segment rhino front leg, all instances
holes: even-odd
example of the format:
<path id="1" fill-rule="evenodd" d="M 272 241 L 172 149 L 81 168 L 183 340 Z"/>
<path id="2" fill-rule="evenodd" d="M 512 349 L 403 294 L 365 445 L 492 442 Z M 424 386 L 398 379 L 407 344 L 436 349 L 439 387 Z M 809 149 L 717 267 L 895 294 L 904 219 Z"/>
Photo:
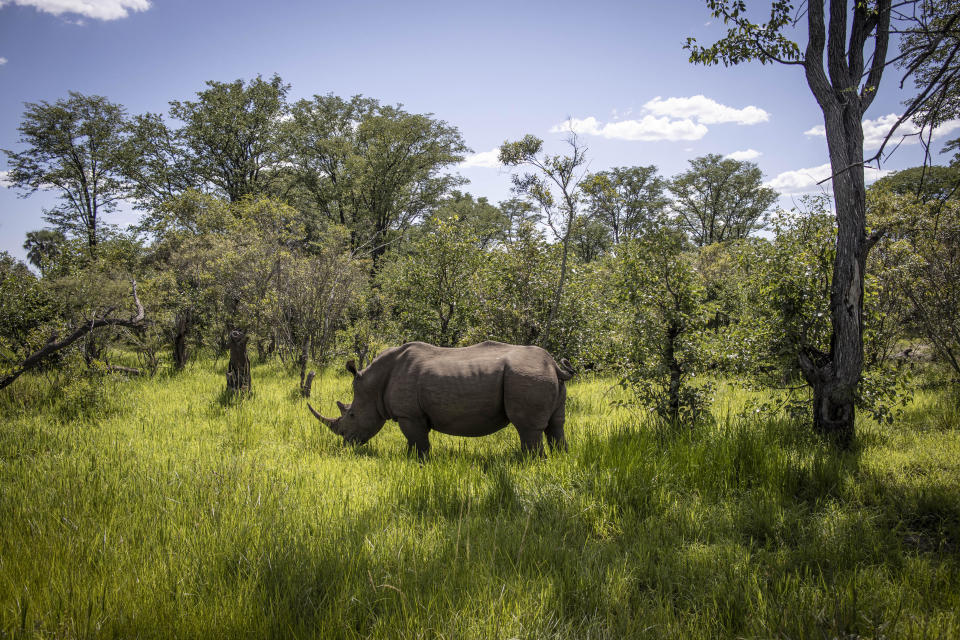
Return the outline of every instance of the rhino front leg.
<path id="1" fill-rule="evenodd" d="M 413 420 L 402 419 L 398 421 L 401 431 L 407 440 L 407 454 L 408 456 L 415 447 L 419 461 L 423 461 L 427 458 L 430 449 L 429 436 L 429 429 L 425 422 Z"/>

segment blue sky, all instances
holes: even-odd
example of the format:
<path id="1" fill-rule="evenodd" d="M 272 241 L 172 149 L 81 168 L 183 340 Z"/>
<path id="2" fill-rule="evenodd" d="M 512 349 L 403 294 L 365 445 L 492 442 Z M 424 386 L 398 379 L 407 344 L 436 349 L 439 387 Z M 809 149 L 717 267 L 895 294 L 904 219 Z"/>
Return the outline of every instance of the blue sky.
<path id="1" fill-rule="evenodd" d="M 770 184 L 789 196 L 813 189 L 813 178 L 825 178 L 826 144 L 815 128 L 822 125 L 821 115 L 799 69 L 751 64 L 733 68 L 692 66 L 682 45 L 688 35 L 710 43 L 724 33 L 700 0 L 630 2 L 490 1 L 479 3 L 442 2 L 149 0 L 0 0 L 0 148 L 16 148 L 23 103 L 63 98 L 70 91 L 103 95 L 134 113 L 166 111 L 168 100 L 192 98 L 207 80 L 227 81 L 277 73 L 292 86 L 291 99 L 330 92 L 343 96 L 361 94 L 417 112 L 428 112 L 458 127 L 476 155 L 457 170 L 471 182 L 464 189 L 495 202 L 509 197 L 510 173 L 493 165 L 491 151 L 504 141 L 531 133 L 546 139 L 550 151 L 563 151 L 564 124 L 569 118 L 588 146 L 591 171 L 615 166 L 656 164 L 667 178 L 687 168 L 687 160 L 706 153 L 733 154 L 758 163 Z M 14 190 L 0 186 L 0 248 L 22 258 L 24 232 L 43 227 L 42 209 L 54 201 L 46 192 L 22 200 Z M 898 91 L 899 76 L 891 68 L 868 115 L 867 132 L 882 131 L 884 118 L 899 112 L 908 93 Z M 882 165 L 885 170 L 914 166 L 923 160 L 918 144 L 907 144 Z M 122 225 L 136 216 L 122 212 L 106 219 Z"/>

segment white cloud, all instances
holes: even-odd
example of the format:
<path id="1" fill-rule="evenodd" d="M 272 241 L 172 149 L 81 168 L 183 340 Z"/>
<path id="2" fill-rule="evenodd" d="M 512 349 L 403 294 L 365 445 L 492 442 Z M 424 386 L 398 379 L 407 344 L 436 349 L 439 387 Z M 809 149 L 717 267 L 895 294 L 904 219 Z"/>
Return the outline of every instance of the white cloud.
<path id="1" fill-rule="evenodd" d="M 677 118 L 691 118 L 702 124 L 710 124 L 733 123 L 744 125 L 750 125 L 768 121 L 770 116 L 768 112 L 758 107 L 752 105 L 739 109 L 724 105 L 702 95 L 687 97 L 676 97 L 664 99 L 658 96 L 646 103 L 643 108 L 655 115 Z"/>
<path id="2" fill-rule="evenodd" d="M 0 66 L 5 65 L 8 61 L 5 57 L 0 57 Z"/>
<path id="3" fill-rule="evenodd" d="M 7 188 L 13 185 L 9 179 L 9 171 L 0 171 L 0 187 Z"/>
<path id="4" fill-rule="evenodd" d="M 619 119 L 630 114 L 630 110 L 624 113 L 613 110 L 612 122 L 603 123 L 593 116 L 582 118 L 572 118 L 551 128 L 551 133 L 572 131 L 579 134 L 599 136 L 611 139 L 638 141 L 660 141 L 699 140 L 708 133 L 707 124 L 735 123 L 743 125 L 755 124 L 769 120 L 769 113 L 753 105 L 737 109 L 719 103 L 702 95 L 687 97 L 675 97 L 664 99 L 658 96 L 643 105 L 644 114 L 630 119 Z"/>
<path id="5" fill-rule="evenodd" d="M 762 155 L 762 153 L 756 150 L 749 148 L 750 149 L 736 151 L 726 155 L 725 158 L 740 161 L 752 160 Z"/>
<path id="6" fill-rule="evenodd" d="M 550 132 L 555 133 L 572 131 L 579 134 L 593 135 L 611 139 L 618 139 L 636 141 L 658 141 L 699 140 L 708 132 L 707 126 L 695 123 L 689 119 L 672 120 L 667 117 L 657 118 L 649 114 L 638 120 L 634 119 L 624 120 L 602 124 L 593 116 L 582 119 L 572 118 L 551 128 Z"/>
<path id="7" fill-rule="evenodd" d="M 863 120 L 864 150 L 874 150 L 879 148 L 887 134 L 900 116 L 893 113 L 873 119 Z M 887 149 L 892 149 L 897 144 L 915 144 L 920 141 L 917 135 L 919 128 L 910 119 L 900 125 L 888 144 Z M 934 132 L 933 139 L 938 139 L 950 134 L 960 128 L 960 120 L 949 120 L 940 125 Z M 804 132 L 804 135 L 812 137 L 825 137 L 825 129 L 824 125 L 817 125 Z"/>
<path id="8" fill-rule="evenodd" d="M 782 172 L 764 184 L 784 194 L 797 194 L 817 192 L 822 189 L 829 191 L 831 187 L 829 181 L 818 184 L 820 182 L 829 179 L 832 174 L 831 167 L 829 163 L 814 167 Z M 890 170 L 879 170 L 868 166 L 864 167 L 865 181 L 869 184 L 890 173 Z"/>
<path id="9" fill-rule="evenodd" d="M 150 0 L 9 0 L 5 2 L 0 1 L 0 7 L 9 4 L 34 7 L 39 11 L 49 13 L 56 16 L 64 14 L 73 14 L 101 20 L 113 20 L 126 17 L 130 11 L 144 11 L 150 8 Z"/>
<path id="10" fill-rule="evenodd" d="M 460 168 L 480 167 L 487 168 L 497 168 L 501 166 L 498 158 L 499 154 L 499 148 L 495 148 L 489 151 L 476 153 L 465 157 L 465 158 L 459 165 Z"/>

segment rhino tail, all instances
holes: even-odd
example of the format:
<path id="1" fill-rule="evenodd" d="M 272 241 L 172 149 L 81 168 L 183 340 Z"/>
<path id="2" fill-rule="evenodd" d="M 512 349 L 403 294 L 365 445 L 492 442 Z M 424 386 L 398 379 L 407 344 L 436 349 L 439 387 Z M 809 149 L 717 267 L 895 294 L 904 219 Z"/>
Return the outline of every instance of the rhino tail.
<path id="1" fill-rule="evenodd" d="M 557 367 L 557 372 L 558 378 L 562 381 L 570 380 L 574 376 L 575 372 L 571 364 L 568 359 L 562 358 L 559 365 Z"/>

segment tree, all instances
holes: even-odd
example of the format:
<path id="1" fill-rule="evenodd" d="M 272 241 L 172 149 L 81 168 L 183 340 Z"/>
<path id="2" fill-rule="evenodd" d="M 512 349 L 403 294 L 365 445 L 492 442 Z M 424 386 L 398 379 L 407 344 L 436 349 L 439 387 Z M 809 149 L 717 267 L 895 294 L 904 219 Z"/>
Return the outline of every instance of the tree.
<path id="1" fill-rule="evenodd" d="M 537 172 L 512 176 L 514 192 L 524 196 L 539 207 L 556 240 L 560 242 L 562 249 L 559 276 L 555 285 L 550 310 L 541 338 L 540 345 L 549 346 L 551 327 L 560 305 L 566 279 L 571 235 L 582 195 L 581 185 L 584 177 L 582 168 L 586 161 L 586 148 L 579 142 L 575 133 L 571 133 L 567 141 L 571 155 L 551 155 L 543 153 L 543 140 L 529 134 L 517 142 L 504 142 L 499 151 L 499 161 L 507 166 L 529 166 Z M 553 188 L 559 190 L 559 197 L 554 196 Z"/>
<path id="2" fill-rule="evenodd" d="M 486 249 L 506 241 L 510 233 L 511 221 L 509 216 L 497 206 L 493 205 L 484 197 L 475 198 L 470 194 L 455 190 L 438 204 L 436 214 L 425 221 L 421 227 L 425 230 L 431 229 L 436 221 L 447 221 L 455 219 L 455 226 L 461 229 L 472 238 L 478 248 Z"/>
<path id="3" fill-rule="evenodd" d="M 612 236 L 609 228 L 601 221 L 586 215 L 580 215 L 574 220 L 571 232 L 571 245 L 577 258 L 584 263 L 589 263 L 599 258 L 607 252 L 612 245 Z"/>
<path id="4" fill-rule="evenodd" d="M 245 84 L 241 79 L 228 83 L 208 81 L 206 90 L 198 92 L 196 101 L 171 101 L 170 115 L 184 123 L 176 136 L 186 153 L 177 149 L 173 139 L 156 116 L 147 115 L 136 122 L 141 145 L 151 152 L 150 158 L 158 164 L 140 169 L 144 180 L 140 189 L 143 195 L 167 193 L 197 183 L 208 185 L 226 197 L 231 202 L 237 202 L 244 197 L 262 194 L 283 158 L 279 150 L 279 126 L 287 110 L 286 97 L 289 87 L 275 74 L 269 81 L 259 76 Z M 185 176 L 176 166 L 169 163 L 184 158 L 191 176 Z"/>
<path id="5" fill-rule="evenodd" d="M 682 233 L 672 229 L 660 228 L 626 245 L 621 266 L 621 292 L 633 313 L 630 329 L 632 340 L 631 368 L 623 383 L 636 391 L 642 401 L 656 411 L 661 418 L 676 426 L 685 417 L 694 422 L 703 416 L 706 400 L 702 391 L 688 383 L 702 365 L 699 342 L 706 327 L 708 312 L 701 279 L 683 250 L 685 242 Z"/>
<path id="6" fill-rule="evenodd" d="M 523 198 L 513 197 L 498 203 L 498 207 L 503 213 L 508 222 L 508 230 L 507 239 L 511 242 L 515 241 L 520 233 L 529 225 L 538 226 L 542 221 L 542 215 L 534 204 Z"/>
<path id="7" fill-rule="evenodd" d="M 583 181 L 583 190 L 586 197 L 586 209 L 592 217 L 606 225 L 611 230 L 613 245 L 638 237 L 647 231 L 659 225 L 670 201 L 664 193 L 667 183 L 659 174 L 656 165 L 647 166 L 619 167 L 589 175 Z"/>
<path id="8" fill-rule="evenodd" d="M 301 389 L 306 389 L 307 363 L 311 356 L 323 364 L 329 361 L 337 331 L 344 325 L 348 311 L 362 304 L 367 283 L 365 262 L 352 259 L 349 249 L 349 233 L 344 227 L 331 226 L 315 242 L 280 253 L 281 260 L 276 280 L 276 304 L 272 311 L 269 323 L 276 334 L 281 358 L 285 352 L 293 354 L 299 368 Z"/>
<path id="9" fill-rule="evenodd" d="M 169 275 L 162 283 L 172 323 L 179 323 L 179 315 L 189 309 L 191 321 L 204 328 L 212 346 L 222 349 L 228 345 L 228 337 L 236 350 L 234 363 L 242 375 L 233 377 L 232 382 L 242 387 L 246 378 L 242 364 L 248 340 L 253 340 L 258 347 L 271 339 L 271 322 L 277 302 L 277 279 L 290 254 L 302 240 L 304 234 L 302 222 L 297 212 L 287 205 L 269 198 L 245 198 L 236 203 L 229 203 L 210 195 L 190 192 L 169 202 L 150 230 L 157 237 L 153 259 L 162 272 Z M 175 340 L 180 331 L 176 330 L 171 332 Z"/>
<path id="10" fill-rule="evenodd" d="M 762 186 L 762 175 L 756 164 L 722 157 L 716 153 L 692 159 L 689 170 L 677 176 L 667 186 L 675 197 L 673 208 L 677 225 L 686 232 L 697 246 L 705 246 L 713 243 L 745 238 L 756 229 L 762 228 L 766 221 L 769 208 L 776 202 L 778 195 L 775 190 Z"/>
<path id="11" fill-rule="evenodd" d="M 190 190 L 200 190 L 204 184 L 196 172 L 192 158 L 183 138 L 182 130 L 168 127 L 161 115 L 148 113 L 134 116 L 130 125 L 130 135 L 126 141 L 127 153 L 123 173 L 128 185 L 130 199 L 140 208 L 152 213 L 161 210 L 166 202 Z"/>
<path id="12" fill-rule="evenodd" d="M 908 135 L 916 135 L 927 151 L 927 160 L 930 156 L 929 149 L 935 128 L 949 120 L 960 116 L 960 91 L 957 84 L 960 79 L 960 65 L 957 58 L 960 53 L 960 4 L 955 0 L 915 0 L 899 3 L 893 8 L 900 24 L 897 29 L 900 33 L 900 54 L 896 59 L 898 66 L 905 70 L 903 81 L 912 76 L 917 93 L 913 98 L 905 103 L 906 108 L 896 125 L 911 119 L 919 126 L 919 130 Z M 960 149 L 960 137 L 947 142 L 945 151 Z M 886 143 L 886 139 L 874 157 L 880 158 Z M 955 164 L 960 154 L 953 159 Z"/>
<path id="13" fill-rule="evenodd" d="M 85 317 L 70 323 L 66 328 L 71 332 L 61 339 L 59 330 L 54 329 L 44 344 L 24 358 L 6 362 L 0 371 L 0 390 L 8 386 L 24 373 L 36 368 L 77 341 L 98 329 L 106 327 L 124 327 L 135 330 L 143 329 L 145 312 L 138 296 L 136 281 L 131 281 L 132 297 L 137 311 L 129 318 L 121 318 L 113 316 L 116 307 L 96 308 L 90 318 Z M 8 273 L 1 273 L 0 288 L 7 289 L 9 280 Z"/>
<path id="14" fill-rule="evenodd" d="M 469 320 L 479 302 L 479 276 L 486 255 L 478 246 L 478 239 L 461 226 L 455 215 L 448 218 L 434 217 L 430 222 L 428 231 L 411 244 L 408 254 L 395 253 L 392 260 L 379 272 L 380 286 L 398 319 L 402 341 L 421 340 L 444 346 L 457 346 L 469 329 Z"/>
<path id="15" fill-rule="evenodd" d="M 45 217 L 60 231 L 79 234 L 85 237 L 90 255 L 95 257 L 101 214 L 114 211 L 125 192 L 120 169 L 126 164 L 124 142 L 127 120 L 123 107 L 100 96 L 89 96 L 70 91 L 69 98 L 53 102 L 26 103 L 19 130 L 21 135 L 19 142 L 27 147 L 22 151 L 5 150 L 11 167 L 8 179 L 26 198 L 38 190 L 52 188 L 59 196 L 60 204 L 45 212 Z"/>
<path id="16" fill-rule="evenodd" d="M 22 263 L 16 260 L 6 252 L 0 252 L 0 362 L 5 370 L 12 364 L 22 360 L 39 346 L 38 342 L 40 328 L 53 318 L 56 308 L 49 291 L 42 286 L 42 282 Z"/>
<path id="17" fill-rule="evenodd" d="M 443 169 L 462 160 L 466 148 L 459 130 L 427 114 L 410 114 L 398 106 L 381 105 L 377 100 L 356 96 L 349 101 L 332 95 L 318 96 L 310 100 L 301 100 L 293 105 L 290 120 L 284 124 L 285 144 L 290 151 L 296 183 L 309 197 L 326 221 L 342 225 L 350 230 L 353 252 L 372 256 L 374 270 L 381 256 L 413 224 L 434 208 L 442 196 L 463 180 L 441 173 Z"/>
<path id="18" fill-rule="evenodd" d="M 943 201 L 933 198 L 923 201 L 912 194 L 896 195 L 874 185 L 867 194 L 871 215 L 886 225 L 891 231 L 885 241 L 879 245 L 880 255 L 886 257 L 882 279 L 892 285 L 897 298 L 909 301 L 912 330 L 927 339 L 940 359 L 948 364 L 960 381 L 960 200 L 952 198 Z"/>
<path id="19" fill-rule="evenodd" d="M 539 341 L 551 309 L 552 290 L 557 280 L 557 247 L 546 242 L 543 233 L 528 219 L 517 226 L 508 242 L 491 250 L 483 276 L 482 304 L 480 309 L 481 319 L 470 337 L 472 342 L 492 339 L 514 344 L 534 344 Z"/>
<path id="20" fill-rule="evenodd" d="M 948 167 L 940 166 L 920 166 L 897 171 L 878 180 L 871 186 L 870 190 L 886 190 L 894 194 L 903 196 L 910 195 L 917 197 L 923 202 L 937 201 L 941 203 L 960 195 L 960 167 L 952 166 Z"/>
<path id="21" fill-rule="evenodd" d="M 23 247 L 27 252 L 27 260 L 33 265 L 44 275 L 49 266 L 61 254 L 63 246 L 66 240 L 62 233 L 55 230 L 43 229 L 35 231 L 27 232 Z"/>
<path id="22" fill-rule="evenodd" d="M 800 352 L 799 363 L 806 381 L 813 389 L 813 428 L 834 438 L 841 446 L 848 446 L 855 437 L 855 403 L 864 361 L 863 328 L 864 273 L 868 251 L 882 237 L 880 230 L 867 234 L 864 171 L 862 118 L 877 94 L 885 67 L 891 27 L 891 0 L 879 0 L 850 3 L 846 0 L 830 0 L 828 12 L 824 0 L 810 0 L 806 3 L 807 41 L 805 51 L 784 35 L 784 29 L 797 23 L 791 15 L 792 4 L 783 0 L 772 2 L 769 21 L 758 25 L 747 18 L 744 0 L 705 0 L 713 15 L 730 25 L 726 37 L 708 47 L 700 47 L 692 37 L 687 42 L 691 62 L 708 65 L 717 64 L 733 65 L 752 60 L 798 66 L 804 70 L 806 81 L 822 111 L 830 159 L 837 226 L 836 256 L 834 261 L 830 297 L 831 337 L 828 351 L 811 347 Z"/>

